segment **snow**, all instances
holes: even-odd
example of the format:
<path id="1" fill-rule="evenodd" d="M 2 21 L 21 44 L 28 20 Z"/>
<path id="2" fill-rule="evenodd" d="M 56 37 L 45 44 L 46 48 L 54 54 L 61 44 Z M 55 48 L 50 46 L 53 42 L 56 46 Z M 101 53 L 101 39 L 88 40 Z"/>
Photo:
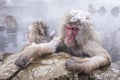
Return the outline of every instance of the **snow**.
<path id="1" fill-rule="evenodd" d="M 82 11 L 78 10 L 71 10 L 69 13 L 72 17 L 70 21 L 73 22 L 75 22 L 79 20 L 80 22 L 85 23 L 87 22 L 88 23 L 90 18 L 90 14 L 87 12 Z"/>

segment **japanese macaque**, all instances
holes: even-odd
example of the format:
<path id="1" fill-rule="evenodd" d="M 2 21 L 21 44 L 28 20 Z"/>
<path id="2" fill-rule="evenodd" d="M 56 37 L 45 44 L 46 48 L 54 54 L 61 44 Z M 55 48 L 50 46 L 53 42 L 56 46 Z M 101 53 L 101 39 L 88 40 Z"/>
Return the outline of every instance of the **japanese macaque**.
<path id="1" fill-rule="evenodd" d="M 48 27 L 44 22 L 40 21 L 36 21 L 32 23 L 29 27 L 29 31 L 27 35 L 27 44 L 24 44 L 26 45 L 22 48 L 22 52 L 27 46 L 29 46 L 33 43 L 39 44 L 40 43 L 44 43 L 49 41 L 53 39 L 54 35 L 54 33 L 50 34 L 49 35 L 48 28 Z"/>
<path id="2" fill-rule="evenodd" d="M 9 15 L 7 16 L 6 16 L 5 20 L 7 33 L 16 33 L 18 28 L 18 24 L 14 16 L 10 15 Z"/>
<path id="3" fill-rule="evenodd" d="M 53 37 L 53 35 L 50 36 L 48 30 L 48 26 L 44 23 L 41 21 L 35 21 L 37 22 L 33 22 L 29 27 L 29 32 L 27 36 L 27 39 L 28 43 L 33 43 L 33 42 L 38 44 L 41 43 L 50 41 Z"/>
<path id="4" fill-rule="evenodd" d="M 89 73 L 96 69 L 100 67 L 104 67 L 105 66 L 110 65 L 111 61 L 111 57 L 110 56 L 106 50 L 102 48 L 100 38 L 98 34 L 95 30 L 95 28 L 91 18 L 90 17 L 88 13 L 81 11 L 71 10 L 73 11 L 68 12 L 64 17 L 62 21 L 58 27 L 58 37 L 53 39 L 53 40 L 47 43 L 37 44 L 39 45 L 34 46 L 32 45 L 28 47 L 23 51 L 21 56 L 16 60 L 15 64 L 21 67 L 26 67 L 29 63 L 30 62 L 39 55 L 40 56 L 45 55 L 43 54 L 48 54 L 55 51 L 57 52 L 60 51 L 64 51 L 71 55 L 73 55 L 73 57 L 67 60 L 65 64 L 66 69 L 74 71 L 84 72 L 85 73 Z"/>

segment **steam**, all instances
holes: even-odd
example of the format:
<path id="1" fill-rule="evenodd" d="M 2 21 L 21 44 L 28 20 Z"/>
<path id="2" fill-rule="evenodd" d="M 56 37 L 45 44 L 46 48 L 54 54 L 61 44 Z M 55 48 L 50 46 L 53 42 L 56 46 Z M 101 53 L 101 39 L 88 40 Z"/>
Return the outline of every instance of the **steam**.
<path id="1" fill-rule="evenodd" d="M 120 57 L 120 42 L 118 38 L 120 37 L 120 22 L 119 24 L 120 18 L 120 5 L 119 7 L 120 1 L 116 0 L 94 0 L 0 0 L 0 26 L 5 26 L 4 20 L 5 16 L 10 15 L 14 16 L 19 26 L 19 29 L 15 37 L 14 41 L 13 38 L 9 36 L 5 36 L 8 35 L 5 31 L 6 30 L 2 31 L 0 29 L 0 45 L 3 45 L 1 46 L 0 47 L 0 51 L 15 52 L 13 51 L 17 52 L 20 51 L 24 44 L 26 40 L 25 35 L 27 34 L 28 30 L 28 26 L 33 22 L 38 20 L 43 21 L 49 25 L 50 32 L 51 31 L 56 31 L 57 26 L 58 26 L 61 19 L 65 13 L 72 9 L 75 10 L 81 10 L 90 12 L 94 22 L 95 22 L 96 28 L 101 34 L 103 38 L 103 45 L 107 50 L 113 57 L 115 61 L 118 60 L 120 60 L 118 56 L 119 55 Z M 17 46 L 12 44 L 16 42 Z M 79 17 L 77 16 L 75 19 L 76 19 Z M 3 44 L 4 42 L 4 46 Z M 113 55 L 114 53 L 114 57 Z"/>

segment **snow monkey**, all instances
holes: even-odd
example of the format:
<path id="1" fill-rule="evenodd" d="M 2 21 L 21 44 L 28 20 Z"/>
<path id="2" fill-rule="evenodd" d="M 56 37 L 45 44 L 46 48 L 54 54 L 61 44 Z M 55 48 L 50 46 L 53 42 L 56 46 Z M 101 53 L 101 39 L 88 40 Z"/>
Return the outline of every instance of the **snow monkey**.
<path id="1" fill-rule="evenodd" d="M 42 43 L 44 43 L 50 41 L 52 38 L 53 40 L 54 34 L 55 33 L 50 34 L 48 30 L 48 27 L 44 22 L 40 21 L 36 21 L 32 23 L 29 27 L 29 31 L 27 35 L 27 45 L 26 43 L 22 49 L 22 51 L 28 46 L 29 46 L 33 43 L 37 44 Z"/>
<path id="2" fill-rule="evenodd" d="M 47 42 L 51 40 L 52 38 L 52 36 L 49 36 L 48 27 L 44 22 L 40 21 L 36 21 L 32 23 L 29 27 L 29 31 L 27 37 L 28 44 L 29 43 L 33 43 L 33 42 L 38 44 L 39 43 Z"/>
<path id="3" fill-rule="evenodd" d="M 111 64 L 111 58 L 109 54 L 106 50 L 102 48 L 101 43 L 99 39 L 100 37 L 98 33 L 96 31 L 93 23 L 91 18 L 87 12 L 79 11 L 75 10 L 71 10 L 64 16 L 59 26 L 58 27 L 58 34 L 57 38 L 55 38 L 49 42 L 48 43 L 44 43 L 33 45 L 30 46 L 25 49 L 22 53 L 20 57 L 16 60 L 15 64 L 21 67 L 26 67 L 29 63 L 31 61 L 39 55 L 40 56 L 51 53 L 60 51 L 64 51 L 72 55 L 74 56 L 70 58 L 66 61 L 65 65 L 66 69 L 76 71 L 87 73 L 89 73 L 96 69 L 96 68 L 103 67 Z"/>

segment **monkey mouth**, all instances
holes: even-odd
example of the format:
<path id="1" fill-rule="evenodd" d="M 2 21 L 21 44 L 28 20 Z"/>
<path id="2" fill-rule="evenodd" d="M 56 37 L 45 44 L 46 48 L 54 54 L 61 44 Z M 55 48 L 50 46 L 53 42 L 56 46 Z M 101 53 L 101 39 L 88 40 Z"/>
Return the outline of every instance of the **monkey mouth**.
<path id="1" fill-rule="evenodd" d="M 75 46 L 75 43 L 74 36 L 70 36 L 65 38 L 65 42 L 66 46 L 70 48 L 71 47 Z"/>
<path id="2" fill-rule="evenodd" d="M 75 38 L 71 35 L 68 37 L 66 38 L 69 40 L 73 39 Z"/>

